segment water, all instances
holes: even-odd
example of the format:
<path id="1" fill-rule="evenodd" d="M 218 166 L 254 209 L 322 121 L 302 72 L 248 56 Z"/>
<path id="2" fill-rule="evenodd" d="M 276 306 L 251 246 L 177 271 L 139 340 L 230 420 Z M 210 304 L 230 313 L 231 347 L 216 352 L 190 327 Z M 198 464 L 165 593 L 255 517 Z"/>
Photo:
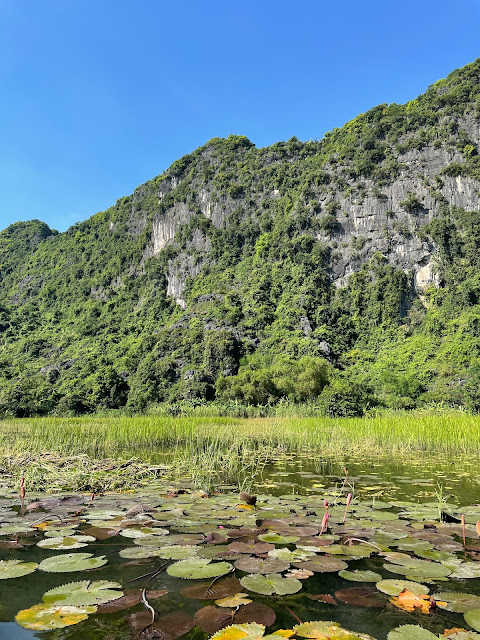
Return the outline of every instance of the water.
<path id="1" fill-rule="evenodd" d="M 402 458 L 397 459 L 379 458 L 358 462 L 353 454 L 340 460 L 333 458 L 316 460 L 282 454 L 264 470 L 255 489 L 262 502 L 257 511 L 237 509 L 238 498 L 221 495 L 207 500 L 186 494 L 167 498 L 165 483 L 133 494 L 109 495 L 97 498 L 93 505 L 66 506 L 60 502 L 49 510 L 26 514 L 26 521 L 30 523 L 48 513 L 55 513 L 81 533 L 96 523 L 84 517 L 106 509 L 114 512 L 110 516 L 114 529 L 121 520 L 114 515 L 137 503 L 159 507 L 161 519 L 153 522 L 157 527 L 167 522 L 173 532 L 187 533 L 193 522 L 204 522 L 206 526 L 197 525 L 197 529 L 222 531 L 240 527 L 242 518 L 246 526 L 254 526 L 259 512 L 263 520 L 271 509 L 274 518 L 308 518 L 318 527 L 323 514 L 323 497 L 328 495 L 331 502 L 351 491 L 360 502 L 357 506 L 359 518 L 350 515 L 348 521 L 362 527 L 378 526 L 370 517 L 382 517 L 374 503 L 410 501 L 438 513 L 447 504 L 459 506 L 451 512 L 458 517 L 461 506 L 477 504 L 479 494 L 476 461 L 465 458 L 453 461 L 447 457 L 425 456 L 420 459 Z M 105 555 L 109 562 L 101 568 L 86 572 L 52 573 L 37 570 L 24 577 L 0 580 L 0 640 L 41 638 L 47 640 L 119 640 L 140 637 L 130 630 L 124 619 L 145 609 L 142 604 L 116 613 L 92 614 L 84 622 L 53 631 L 33 631 L 24 629 L 14 622 L 17 612 L 42 602 L 44 592 L 70 582 L 108 580 L 120 583 L 124 589 L 144 588 L 149 578 L 135 579 L 155 569 L 164 561 L 158 558 L 145 559 L 135 564 L 119 555 L 119 550 L 138 546 L 132 538 L 116 535 L 64 553 L 90 552 L 96 556 Z M 348 629 L 370 634 L 378 640 L 385 640 L 389 630 L 400 624 L 418 624 L 438 634 L 447 628 L 458 627 L 468 628 L 462 614 L 440 610 L 428 615 L 403 611 L 388 603 L 388 597 L 378 592 L 383 604 L 378 608 L 364 608 L 337 601 L 336 607 L 312 600 L 309 595 L 337 593 L 339 589 L 355 587 L 375 587 L 373 583 L 349 582 L 336 573 L 316 573 L 302 582 L 302 591 L 284 596 L 267 596 L 250 592 L 250 599 L 273 608 L 278 618 L 267 632 L 281 628 L 290 628 L 300 620 L 335 620 Z M 167 594 L 153 602 L 161 618 L 179 611 L 193 617 L 199 609 L 214 602 L 183 597 L 179 592 L 182 588 L 198 581 L 173 578 L 164 571 L 153 580 L 148 589 L 167 590 Z M 60 552 L 38 547 L 36 543 L 44 537 L 41 530 L 34 535 L 3 535 L 0 540 L 18 540 L 22 547 L 15 548 L 0 547 L 0 560 L 18 560 L 38 563 Z M 431 591 L 464 591 L 480 595 L 480 578 L 429 582 Z M 367 569 L 389 579 L 404 579 L 384 569 L 383 557 L 375 556 L 348 561 L 348 570 Z M 18 499 L 12 493 L 0 501 L 0 517 L 4 524 L 23 522 Z M 380 522 L 381 527 L 403 529 L 410 521 L 409 535 L 423 529 L 423 521 L 412 519 Z M 474 528 L 478 512 L 472 508 L 467 516 L 468 537 L 478 541 Z M 461 536 L 457 525 L 445 525 L 453 542 L 458 545 Z M 184 638 L 202 639 L 209 636 L 197 629 L 189 632 Z M 332 521 L 341 522 L 342 507 L 331 507 Z M 477 565 L 477 553 L 473 550 L 468 557 L 462 552 L 457 556 Z M 383 510 L 398 514 L 404 506 Z M 84 506 L 88 512 L 74 516 Z M 217 558 L 221 561 L 235 561 L 235 558 Z M 212 549 L 216 546 L 202 544 L 201 548 Z M 348 476 L 344 476 L 343 465 L 348 467 Z M 134 529 L 141 526 L 139 516 Z M 236 575 L 241 578 L 244 574 L 237 569 Z M 218 529 L 222 521 L 227 529 Z M 294 551 L 296 544 L 285 547 Z M 366 516 L 360 509 L 365 504 Z M 302 526 L 299 521 L 289 526 Z M 45 496 L 31 496 L 39 500 Z"/>

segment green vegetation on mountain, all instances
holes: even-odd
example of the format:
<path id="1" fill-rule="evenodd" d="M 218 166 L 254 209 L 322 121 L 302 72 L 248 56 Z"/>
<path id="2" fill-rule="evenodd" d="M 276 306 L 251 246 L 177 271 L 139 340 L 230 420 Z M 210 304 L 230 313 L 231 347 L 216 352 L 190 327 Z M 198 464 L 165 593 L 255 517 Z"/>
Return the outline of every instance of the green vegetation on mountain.
<path id="1" fill-rule="evenodd" d="M 160 402 L 177 408 L 212 401 L 231 407 L 307 402 L 327 415 L 359 415 L 372 406 L 413 408 L 439 402 L 480 411 L 480 155 L 480 63 L 479 59 L 431 86 L 424 95 L 404 105 L 380 105 L 319 140 L 302 143 L 295 138 L 260 150 L 242 135 L 212 140 L 107 209 L 59 234 L 38 221 L 14 224 L 0 233 L 0 415 L 77 414 L 118 407 L 141 412 Z"/>

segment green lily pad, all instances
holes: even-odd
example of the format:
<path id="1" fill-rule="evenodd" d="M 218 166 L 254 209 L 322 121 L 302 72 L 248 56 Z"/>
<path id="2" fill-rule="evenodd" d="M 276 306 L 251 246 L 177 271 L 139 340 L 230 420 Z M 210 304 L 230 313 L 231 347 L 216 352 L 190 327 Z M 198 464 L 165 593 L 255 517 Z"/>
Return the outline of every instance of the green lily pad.
<path id="1" fill-rule="evenodd" d="M 44 631 L 62 628 L 76 624 L 86 619 L 88 615 L 96 612 L 98 607 L 94 606 L 77 607 L 75 606 L 58 606 L 43 603 L 35 605 L 31 608 L 20 611 L 17 615 L 15 619 L 18 624 L 25 628 L 37 631 Z"/>
<path id="2" fill-rule="evenodd" d="M 294 626 L 294 633 L 302 638 L 317 639 L 323 640 L 327 638 L 330 640 L 375 640 L 372 636 L 350 631 L 340 627 L 339 623 L 331 621 L 311 621 Z"/>
<path id="3" fill-rule="evenodd" d="M 473 578 L 480 578 L 480 564 L 475 562 L 463 562 L 458 564 L 448 563 L 444 563 L 445 566 L 450 568 L 451 570 L 450 578 L 468 579 Z"/>
<path id="4" fill-rule="evenodd" d="M 243 587 L 251 591 L 265 595 L 271 595 L 275 594 L 280 595 L 285 595 L 295 593 L 302 589 L 302 584 L 298 579 L 283 577 L 279 574 L 271 574 L 267 575 L 257 574 L 252 574 L 243 577 L 240 582 Z"/>
<path id="5" fill-rule="evenodd" d="M 470 609 L 469 611 L 465 612 L 464 617 L 467 624 L 474 628 L 476 631 L 480 631 L 480 607 L 475 609 Z"/>
<path id="6" fill-rule="evenodd" d="M 169 534 L 169 530 L 164 528 L 154 527 L 132 528 L 131 527 L 123 529 L 119 532 L 121 536 L 131 538 L 142 538 L 154 536 L 164 536 Z"/>
<path id="7" fill-rule="evenodd" d="M 87 546 L 87 542 L 93 542 L 96 540 L 93 536 L 81 535 L 73 536 L 50 538 L 43 539 L 37 543 L 37 546 L 44 548 L 51 549 L 69 550 Z"/>
<path id="8" fill-rule="evenodd" d="M 127 547 L 119 552 L 120 557 L 128 559 L 144 559 L 154 557 L 159 557 L 164 548 L 144 547 Z"/>
<path id="9" fill-rule="evenodd" d="M 38 568 L 38 564 L 34 562 L 23 562 L 19 560 L 2 560 L 0 563 L 0 580 L 21 577 L 29 574 L 33 572 Z"/>
<path id="10" fill-rule="evenodd" d="M 161 558 L 168 559 L 177 560 L 181 560 L 189 558 L 195 558 L 199 556 L 199 547 L 192 545 L 187 545 L 183 546 L 179 545 L 173 545 L 171 546 L 163 547 L 159 549 L 155 549 L 155 555 Z"/>
<path id="11" fill-rule="evenodd" d="M 44 602 L 48 604 L 82 606 L 101 604 L 115 600 L 123 596 L 121 589 L 121 585 L 115 582 L 103 581 L 94 581 L 92 582 L 87 580 L 66 584 L 52 589 L 46 592 L 42 598 Z"/>
<path id="12" fill-rule="evenodd" d="M 417 578 L 432 578 L 445 577 L 450 575 L 451 571 L 452 570 L 440 564 L 420 560 L 414 561 L 412 558 L 412 563 L 407 566 L 395 564 L 385 564 L 384 569 L 391 572 L 407 576 L 411 576 Z"/>
<path id="13" fill-rule="evenodd" d="M 480 609 L 480 596 L 472 594 L 456 592 L 439 592 L 434 595 L 435 600 L 438 601 L 437 606 L 440 608 L 450 611 L 460 613 L 465 613 L 472 609 Z M 446 601 L 446 605 L 441 604 Z"/>
<path id="14" fill-rule="evenodd" d="M 34 531 L 29 527 L 25 525 L 18 525 L 7 525 L 0 527 L 0 536 L 7 535 L 11 535 L 19 533 L 25 533 Z"/>
<path id="15" fill-rule="evenodd" d="M 72 572 L 81 571 L 98 568 L 106 564 L 108 559 L 104 556 L 93 557 L 93 554 L 85 553 L 72 553 L 53 556 L 44 560 L 39 564 L 38 569 L 47 572 Z"/>
<path id="16" fill-rule="evenodd" d="M 405 588 L 415 595 L 421 595 L 428 594 L 429 588 L 425 585 L 416 582 L 405 580 L 386 579 L 378 582 L 375 585 L 378 590 L 391 596 L 398 596 Z"/>
<path id="17" fill-rule="evenodd" d="M 318 573 L 332 573 L 347 569 L 348 565 L 346 562 L 339 558 L 335 557 L 317 556 L 302 562 L 297 562 L 293 563 L 293 566 L 298 569 L 304 569 Z"/>
<path id="18" fill-rule="evenodd" d="M 418 625 L 402 625 L 390 631 L 387 636 L 387 640 L 438 640 L 438 636 L 423 628 Z"/>
<path id="19" fill-rule="evenodd" d="M 231 625 L 215 633 L 209 640 L 259 640 L 264 636 L 265 626 L 255 623 L 244 623 L 246 624 Z"/>
<path id="20" fill-rule="evenodd" d="M 178 561 L 174 563 L 167 568 L 167 572 L 170 576 L 185 579 L 194 579 L 211 578 L 221 576 L 233 571 L 233 567 L 230 563 L 224 562 L 212 563 L 210 559 L 198 558 L 193 558 Z"/>
<path id="21" fill-rule="evenodd" d="M 276 544 L 291 544 L 296 542 L 301 539 L 299 536 L 287 535 L 283 535 L 273 532 L 269 533 L 258 535 L 258 539 L 265 542 Z"/>
<path id="22" fill-rule="evenodd" d="M 356 570 L 352 571 L 344 570 L 339 571 L 339 576 L 351 581 L 364 582 L 379 582 L 382 578 L 380 574 L 366 570 L 367 571 Z"/>
<path id="23" fill-rule="evenodd" d="M 287 570 L 290 565 L 290 563 L 281 559 L 268 557 L 265 559 L 254 557 L 248 557 L 244 558 L 241 558 L 234 563 L 235 568 L 248 573 L 258 573 L 263 574 L 276 573 L 280 573 Z"/>

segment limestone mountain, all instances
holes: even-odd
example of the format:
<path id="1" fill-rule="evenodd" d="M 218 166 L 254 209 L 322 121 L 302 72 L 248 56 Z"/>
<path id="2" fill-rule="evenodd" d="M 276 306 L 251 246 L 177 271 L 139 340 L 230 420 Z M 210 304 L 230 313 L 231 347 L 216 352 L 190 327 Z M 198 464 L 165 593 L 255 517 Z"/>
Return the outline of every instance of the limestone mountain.
<path id="1" fill-rule="evenodd" d="M 88 411 L 126 406 L 139 411 L 157 402 L 204 401 L 269 404 L 284 400 L 315 403 L 327 413 L 355 414 L 374 404 L 408 408 L 434 402 L 464 405 L 475 410 L 480 407 L 480 217 L 480 59 L 432 85 L 423 95 L 405 105 L 379 105 L 317 141 L 301 142 L 294 138 L 259 150 L 243 135 L 212 140 L 107 209 L 59 234 L 37 220 L 13 225 L 0 233 L 0 412 L 18 415 Z"/>

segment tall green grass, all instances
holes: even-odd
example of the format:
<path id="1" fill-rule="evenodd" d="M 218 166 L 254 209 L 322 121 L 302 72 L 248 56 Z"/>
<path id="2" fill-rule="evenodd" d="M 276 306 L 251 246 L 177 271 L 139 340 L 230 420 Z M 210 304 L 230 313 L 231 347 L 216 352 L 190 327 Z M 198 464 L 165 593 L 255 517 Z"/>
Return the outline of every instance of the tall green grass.
<path id="1" fill-rule="evenodd" d="M 338 453 L 348 448 L 349 452 L 368 453 L 379 453 L 419 451 L 474 454 L 480 452 L 480 417 L 456 411 L 432 412 L 393 412 L 365 418 L 260 418 L 244 419 L 220 417 L 112 416 L 88 416 L 76 418 L 62 418 L 58 417 L 4 420 L 0 422 L 0 457 L 28 451 L 70 455 L 85 454 L 97 458 L 137 455 L 140 451 L 148 458 L 155 458 L 159 452 L 167 453 L 180 449 L 200 451 L 211 446 L 229 448 L 232 444 L 246 446 L 253 450 L 266 447 L 286 448 L 291 452 L 301 448 L 327 453 Z"/>

